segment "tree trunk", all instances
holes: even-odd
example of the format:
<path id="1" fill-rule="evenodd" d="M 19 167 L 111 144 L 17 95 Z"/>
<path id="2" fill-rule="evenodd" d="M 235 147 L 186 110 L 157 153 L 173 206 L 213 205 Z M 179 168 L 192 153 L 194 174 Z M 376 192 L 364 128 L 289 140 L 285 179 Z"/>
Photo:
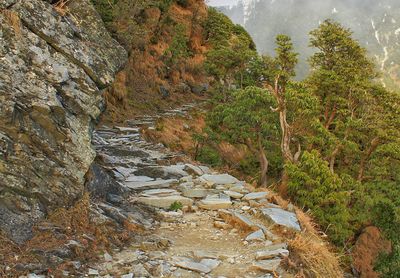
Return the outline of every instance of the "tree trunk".
<path id="1" fill-rule="evenodd" d="M 265 150 L 262 145 L 261 136 L 259 136 L 258 141 L 259 152 L 260 170 L 261 171 L 260 176 L 260 185 L 264 187 L 266 187 L 268 183 L 268 172 L 269 162 L 266 156 L 265 151 Z"/>
<path id="2" fill-rule="evenodd" d="M 268 174 L 269 162 L 267 158 L 265 150 L 262 145 L 262 140 L 261 135 L 258 135 L 257 142 L 257 148 L 250 139 L 245 140 L 245 142 L 244 142 L 247 147 L 253 154 L 258 156 L 260 165 L 260 186 L 264 186 L 263 187 L 267 186 L 268 178 Z"/>
<path id="3" fill-rule="evenodd" d="M 331 156 L 329 160 L 329 166 L 331 173 L 334 173 L 334 167 L 336 159 L 336 157 L 338 154 L 341 148 L 341 145 L 337 145 L 333 152 L 332 152 Z"/>
<path id="4" fill-rule="evenodd" d="M 326 121 L 324 127 L 327 129 L 329 129 L 333 122 L 335 118 L 337 110 L 336 106 L 335 104 L 328 118 L 326 118 Z"/>
<path id="5" fill-rule="evenodd" d="M 282 132 L 281 143 L 281 149 L 284 161 L 294 162 L 294 158 L 292 153 L 290 149 L 291 135 L 290 127 L 287 121 L 287 110 L 285 100 L 285 88 L 279 87 L 279 81 L 280 77 L 278 76 L 275 80 L 275 84 L 273 89 L 273 93 L 275 97 L 278 104 L 278 108 L 274 110 L 279 112 L 280 127 Z"/>
<path id="6" fill-rule="evenodd" d="M 285 89 L 286 83 L 281 86 L 279 84 L 281 76 L 275 76 L 274 87 L 267 83 L 263 83 L 273 94 L 277 102 L 278 106 L 276 109 L 272 108 L 273 112 L 278 112 L 279 114 L 280 125 L 282 133 L 281 142 L 281 150 L 284 161 L 284 164 L 288 163 L 296 163 L 299 157 L 300 157 L 301 149 L 298 149 L 298 153 L 294 156 L 290 148 L 291 142 L 291 131 L 290 126 L 287 121 L 287 109 L 285 99 Z M 286 171 L 283 171 L 282 175 L 282 179 L 279 188 L 280 193 L 284 196 L 287 194 L 286 190 L 288 182 L 288 177 Z"/>
<path id="7" fill-rule="evenodd" d="M 365 154 L 365 155 L 361 160 L 359 170 L 358 177 L 357 181 L 362 182 L 364 175 L 366 165 L 372 154 L 377 148 L 379 145 L 380 144 L 379 139 L 380 138 L 376 137 L 371 141 L 370 146 Z"/>
<path id="8" fill-rule="evenodd" d="M 282 130 L 281 147 L 282 153 L 285 161 L 294 162 L 293 156 L 291 151 L 290 148 L 291 135 L 289 123 L 288 125 L 287 120 L 287 113 L 285 105 L 281 105 L 281 107 L 279 110 L 279 114 L 281 130 Z"/>

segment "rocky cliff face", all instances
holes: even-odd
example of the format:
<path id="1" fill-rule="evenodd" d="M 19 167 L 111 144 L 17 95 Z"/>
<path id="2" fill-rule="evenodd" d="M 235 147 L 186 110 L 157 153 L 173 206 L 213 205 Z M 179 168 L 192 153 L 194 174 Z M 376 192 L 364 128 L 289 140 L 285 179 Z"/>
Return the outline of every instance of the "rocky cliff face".
<path id="1" fill-rule="evenodd" d="M 99 115 L 103 107 L 102 90 L 112 83 L 114 76 L 127 59 L 127 53 L 118 43 L 111 38 L 89 0 L 69 1 L 67 6 L 57 10 L 50 1 L 34 0 L 0 0 L 0 195 L 0 229 L 6 232 L 15 242 L 22 242 L 30 237 L 33 224 L 48 212 L 55 208 L 72 204 L 84 192 L 84 177 L 95 156 L 91 146 L 91 136 L 92 124 Z"/>

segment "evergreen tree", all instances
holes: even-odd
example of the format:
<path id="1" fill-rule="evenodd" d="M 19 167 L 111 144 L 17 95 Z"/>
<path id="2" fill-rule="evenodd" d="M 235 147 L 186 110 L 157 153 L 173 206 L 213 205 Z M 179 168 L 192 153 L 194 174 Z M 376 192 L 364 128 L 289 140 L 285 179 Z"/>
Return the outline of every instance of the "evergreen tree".
<path id="1" fill-rule="evenodd" d="M 276 105 L 274 97 L 268 91 L 255 87 L 248 87 L 245 89 L 234 92 L 230 101 L 216 106 L 208 118 L 208 126 L 217 140 L 225 141 L 235 145 L 245 145 L 251 153 L 259 159 L 260 171 L 260 184 L 265 187 L 268 182 L 268 169 L 270 162 L 268 157 L 276 150 L 275 145 L 280 134 L 278 118 L 269 108 Z"/>

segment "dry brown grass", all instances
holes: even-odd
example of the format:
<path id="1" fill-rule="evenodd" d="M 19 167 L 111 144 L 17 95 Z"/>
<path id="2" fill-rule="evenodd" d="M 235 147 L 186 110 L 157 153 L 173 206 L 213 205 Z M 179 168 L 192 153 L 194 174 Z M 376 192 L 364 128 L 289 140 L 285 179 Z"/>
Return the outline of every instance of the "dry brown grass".
<path id="1" fill-rule="evenodd" d="M 154 114 L 161 110 L 168 109 L 201 98 L 190 92 L 182 92 L 182 83 L 191 84 L 200 84 L 207 83 L 208 78 L 202 67 L 205 57 L 206 46 L 204 41 L 202 20 L 206 18 L 207 7 L 203 1 L 191 0 L 187 6 L 183 7 L 175 3 L 171 5 L 168 12 L 161 13 L 159 9 L 154 7 L 147 8 L 143 12 L 143 19 L 139 24 L 141 30 L 146 30 L 141 38 L 142 42 L 140 46 L 135 43 L 131 46 L 129 59 L 124 69 L 125 79 L 116 80 L 115 84 L 106 95 L 107 107 L 106 113 L 102 116 L 102 123 L 111 122 L 115 123 L 144 114 Z M 185 26 L 186 34 L 190 42 L 189 47 L 194 56 L 183 59 L 169 68 L 167 67 L 164 54 L 169 47 L 175 34 L 174 24 L 159 24 L 167 18 Z M 114 22 L 117 29 L 123 30 L 129 25 L 129 21 L 125 22 L 127 17 L 122 16 Z M 158 92 L 161 85 L 170 91 L 169 97 L 165 98 Z"/>
<path id="2" fill-rule="evenodd" d="M 128 223 L 124 223 L 124 227 L 119 227 L 114 223 L 109 223 L 98 225 L 91 223 L 89 211 L 90 209 L 90 201 L 89 194 L 85 194 L 73 207 L 68 209 L 62 208 L 58 209 L 49 215 L 48 218 L 37 225 L 34 230 L 34 237 L 23 245 L 19 246 L 8 239 L 5 235 L 0 233 L 0 273 L 0 277 L 17 277 L 22 274 L 14 269 L 17 264 L 26 265 L 32 263 L 44 263 L 50 273 L 56 277 L 60 277 L 62 270 L 72 270 L 69 259 L 60 264 L 49 264 L 43 261 L 37 254 L 37 250 L 41 250 L 44 252 L 51 251 L 60 248 L 70 240 L 74 240 L 80 243 L 82 247 L 72 247 L 73 254 L 70 260 L 78 260 L 82 262 L 89 262 L 97 259 L 99 253 L 113 245 L 120 246 L 126 245 L 132 238 L 132 233 L 141 233 L 140 227 Z M 52 228 L 56 228 L 59 231 L 55 233 Z M 43 227 L 48 227 L 48 230 L 43 230 Z M 11 269 L 5 270 L 6 265 Z"/>
<path id="3" fill-rule="evenodd" d="M 286 267 L 291 271 L 299 278 L 306 278 L 310 277 L 315 278 L 339 278 L 344 276 L 341 268 L 339 256 L 336 254 L 328 243 L 322 239 L 321 235 L 323 235 L 309 216 L 297 208 L 296 213 L 303 230 L 302 232 L 297 234 L 294 238 L 289 241 L 290 256 L 286 261 Z"/>
<path id="4" fill-rule="evenodd" d="M 175 151 L 183 152 L 192 157 L 194 156 L 195 148 L 195 142 L 193 138 L 193 133 L 200 133 L 205 125 L 204 116 L 199 114 L 200 115 L 192 115 L 192 119 L 189 121 L 185 118 L 181 117 L 171 118 L 167 118 L 160 120 L 157 124 L 157 130 L 143 130 L 143 134 L 146 139 L 155 142 L 160 142 L 167 146 L 171 149 Z M 185 128 L 186 123 L 189 127 L 189 129 Z"/>
<path id="5" fill-rule="evenodd" d="M 5 18 L 13 28 L 16 35 L 19 36 L 21 35 L 21 21 L 18 14 L 16 12 L 9 10 L 3 9 L 5 10 L 0 10 L 0 11 L 4 16 Z"/>
<path id="6" fill-rule="evenodd" d="M 69 13 L 68 4 L 71 0 L 58 0 L 54 5 L 55 10 L 61 15 L 64 16 Z"/>

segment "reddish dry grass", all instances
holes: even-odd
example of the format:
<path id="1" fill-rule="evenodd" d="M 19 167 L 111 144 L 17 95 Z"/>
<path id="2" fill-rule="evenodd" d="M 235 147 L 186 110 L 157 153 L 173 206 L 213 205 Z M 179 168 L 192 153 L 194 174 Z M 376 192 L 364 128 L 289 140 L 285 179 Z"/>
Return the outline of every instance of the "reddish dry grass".
<path id="1" fill-rule="evenodd" d="M 317 226 L 313 221 L 311 217 L 299 209 L 295 210 L 303 231 L 297 234 L 294 238 L 289 241 L 290 256 L 286 259 L 285 264 L 286 268 L 295 274 L 299 278 L 304 278 L 313 277 L 318 278 L 335 277 L 339 278 L 344 276 L 340 263 L 340 257 L 335 252 L 330 244 L 323 239 L 324 235 L 319 231 Z"/>
<path id="2" fill-rule="evenodd" d="M 201 133 L 201 132 L 205 125 L 205 122 L 203 116 L 199 115 L 199 117 L 194 117 L 189 121 L 185 118 L 181 117 L 173 118 L 168 118 L 160 120 L 157 124 L 156 130 L 143 130 L 143 134 L 146 139 L 155 142 L 160 142 L 167 146 L 172 150 L 186 153 L 187 154 L 192 157 L 194 156 L 195 148 L 195 142 L 193 138 L 193 133 Z M 189 126 L 189 129 L 185 129 L 185 125 Z"/>
<path id="3" fill-rule="evenodd" d="M 50 228 L 48 231 L 41 231 L 37 228 L 34 229 L 34 237 L 24 244 L 20 246 L 14 243 L 3 234 L 0 234 L 0 240 L 2 243 L 0 247 L 0 258 L 4 266 L 8 266 L 11 270 L 0 269 L 0 277 L 17 277 L 25 273 L 18 272 L 15 268 L 17 264 L 26 265 L 32 263 L 43 263 L 34 250 L 50 251 L 58 248 L 64 245 L 70 240 L 74 240 L 83 245 L 83 248 L 73 248 L 73 256 L 70 260 L 78 260 L 82 262 L 89 262 L 97 259 L 98 254 L 103 250 L 108 249 L 111 244 L 119 246 L 123 246 L 130 241 L 132 233 L 141 233 L 140 227 L 133 226 L 128 224 L 125 225 L 124 229 L 119 229 L 114 223 L 110 223 L 102 225 L 96 225 L 90 222 L 89 212 L 90 204 L 89 194 L 85 194 L 81 200 L 77 202 L 74 206 L 68 209 L 61 208 L 51 213 L 47 219 L 36 226 L 56 227 L 60 232 L 57 236 Z M 62 270 L 71 269 L 70 261 L 67 260 L 61 264 L 48 265 L 48 274 L 52 273 L 56 277 L 61 274 Z"/>
<path id="4" fill-rule="evenodd" d="M 4 15 L 5 18 L 13 28 L 16 35 L 19 36 L 21 35 L 21 21 L 18 14 L 16 12 L 9 10 L 4 9 L 0 9 L 0 13 Z"/>
<path id="5" fill-rule="evenodd" d="M 127 119 L 143 114 L 153 114 L 163 109 L 171 108 L 190 101 L 199 97 L 191 93 L 181 93 L 181 83 L 192 84 L 208 83 L 208 78 L 202 69 L 205 57 L 206 48 L 203 36 L 202 20 L 207 16 L 207 8 L 204 2 L 192 0 L 186 8 L 173 3 L 169 10 L 163 14 L 156 8 L 152 7 L 144 11 L 144 21 L 140 23 L 142 29 L 146 31 L 141 40 L 143 40 L 141 47 L 135 46 L 131 49 L 129 60 L 122 73 L 118 75 L 113 87 L 106 94 L 107 111 L 102 117 L 102 122 L 122 122 Z M 184 59 L 169 69 L 165 63 L 164 53 L 169 47 L 175 32 L 174 24 L 163 24 L 163 19 L 167 17 L 184 26 L 190 43 L 190 50 L 194 55 Z M 163 86 L 169 90 L 170 94 L 169 98 L 163 98 L 159 91 L 159 86 Z M 127 22 L 117 19 L 116 25 L 120 29 L 126 28 Z"/>
<path id="6" fill-rule="evenodd" d="M 390 241 L 385 240 L 382 235 L 379 229 L 373 226 L 370 226 L 365 229 L 359 237 L 352 251 L 353 259 L 353 264 L 355 268 L 361 275 L 361 277 L 375 278 L 380 277 L 378 273 L 374 271 L 373 267 L 376 259 L 381 252 L 391 252 L 391 246 Z"/>
<path id="7" fill-rule="evenodd" d="M 65 16 L 69 11 L 68 6 L 67 6 L 70 1 L 71 0 L 59 0 L 54 4 L 54 8 L 60 15 Z"/>

